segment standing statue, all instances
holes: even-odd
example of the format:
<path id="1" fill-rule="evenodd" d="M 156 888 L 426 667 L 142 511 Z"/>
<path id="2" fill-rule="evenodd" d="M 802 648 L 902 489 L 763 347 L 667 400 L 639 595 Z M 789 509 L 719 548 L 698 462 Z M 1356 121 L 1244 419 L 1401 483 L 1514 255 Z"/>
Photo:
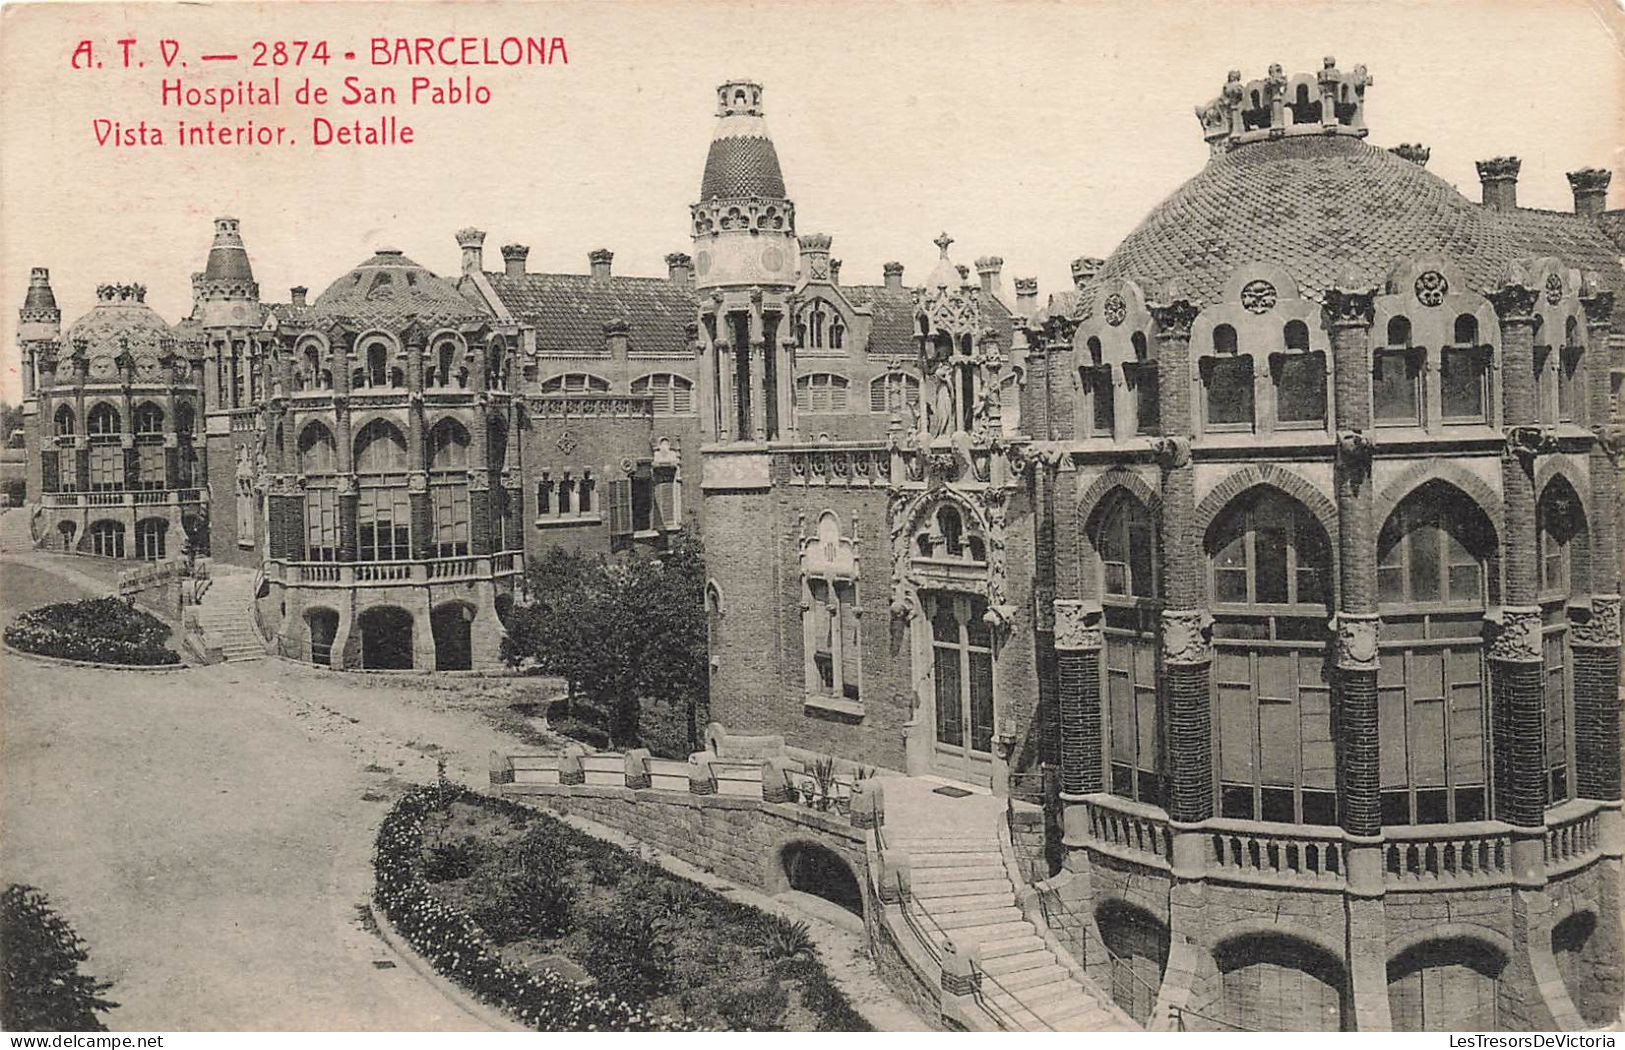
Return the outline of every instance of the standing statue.
<path id="1" fill-rule="evenodd" d="M 955 429 L 957 417 L 957 400 L 952 366 L 942 362 L 932 373 L 934 384 L 931 401 L 927 404 L 927 420 L 929 433 L 933 438 L 947 436 Z"/>

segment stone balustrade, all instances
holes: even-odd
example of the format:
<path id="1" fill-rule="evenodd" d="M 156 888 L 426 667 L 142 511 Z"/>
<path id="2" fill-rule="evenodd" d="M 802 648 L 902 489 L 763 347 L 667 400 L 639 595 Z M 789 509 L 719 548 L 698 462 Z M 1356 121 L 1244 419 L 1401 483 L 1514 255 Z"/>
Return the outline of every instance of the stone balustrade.
<path id="1" fill-rule="evenodd" d="M 1344 835 L 1340 828 L 1279 825 L 1213 819 L 1202 825 L 1211 842 L 1209 873 L 1223 877 L 1237 876 L 1249 881 L 1313 883 L 1336 886 L 1342 884 L 1346 870 Z"/>
<path id="2" fill-rule="evenodd" d="M 889 485 L 891 478 L 891 455 L 887 448 L 870 444 L 859 446 L 844 446 L 831 444 L 777 451 L 775 455 L 787 461 L 790 482 L 807 486 L 873 487 Z"/>
<path id="3" fill-rule="evenodd" d="M 1093 843 L 1106 847 L 1106 853 L 1129 854 L 1130 858 L 1166 867 L 1172 852 L 1172 838 L 1166 816 L 1152 807 L 1140 805 L 1129 800 L 1100 796 L 1092 796 L 1081 804 L 1087 816 L 1088 834 Z"/>
<path id="4" fill-rule="evenodd" d="M 1385 883 L 1390 889 L 1427 888 L 1445 883 L 1486 886 L 1507 883 L 1511 875 L 1511 831 L 1505 826 L 1491 821 L 1450 825 L 1416 826 L 1387 829 L 1384 850 Z"/>
<path id="5" fill-rule="evenodd" d="M 1566 872 L 1584 865 L 1601 854 L 1603 842 L 1603 805 L 1580 799 L 1559 807 L 1548 813 L 1544 855 L 1549 873 Z"/>

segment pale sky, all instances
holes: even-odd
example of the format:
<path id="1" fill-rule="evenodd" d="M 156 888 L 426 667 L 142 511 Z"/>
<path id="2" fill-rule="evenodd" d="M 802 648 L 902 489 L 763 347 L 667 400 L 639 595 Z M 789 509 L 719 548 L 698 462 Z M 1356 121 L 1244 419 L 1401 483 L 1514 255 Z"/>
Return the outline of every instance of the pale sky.
<path id="1" fill-rule="evenodd" d="M 929 271 L 940 230 L 953 235 L 956 262 L 994 253 L 1005 258 L 1005 277 L 1038 276 L 1042 296 L 1070 285 L 1068 261 L 1081 254 L 1105 256 L 1148 210 L 1200 169 L 1207 156 L 1193 108 L 1216 95 L 1231 67 L 1252 79 L 1279 61 L 1288 73 L 1317 70 L 1323 55 L 1371 70 L 1366 116 L 1375 145 L 1417 141 L 1432 148 L 1430 169 L 1478 199 L 1474 160 L 1508 153 L 1523 157 L 1520 204 L 1565 210 L 1573 206 L 1564 172 L 1588 165 L 1624 171 L 1620 17 L 1600 0 L 1453 2 L 988 2 L 604 3 L 7 5 L 0 13 L 0 398 L 17 398 L 15 320 L 31 266 L 48 266 L 66 326 L 92 306 L 97 283 L 144 282 L 150 303 L 172 324 L 190 310 L 190 274 L 203 266 L 216 214 L 237 216 L 265 299 L 282 301 L 295 283 L 319 292 L 377 247 L 395 247 L 444 276 L 459 270 L 453 231 L 468 224 L 487 229 L 487 268 L 500 268 L 500 244 L 529 243 L 531 268 L 584 273 L 591 248 L 612 248 L 616 273 L 663 274 L 665 253 L 690 250 L 687 229 L 713 122 L 715 85 L 739 75 L 758 79 L 801 231 L 831 233 L 845 282 L 879 283 L 884 260 L 901 259 L 912 282 Z M 493 91 L 489 107 L 395 109 L 418 132 L 417 145 L 387 149 L 309 148 L 309 111 L 286 104 L 305 71 L 200 63 L 176 71 L 115 69 L 115 38 L 177 38 L 186 54 L 250 50 L 252 40 L 327 39 L 336 61 L 307 71 L 336 92 L 348 73 L 405 90 L 410 76 L 472 75 Z M 286 125 L 301 144 L 291 149 L 97 147 L 94 117 L 160 123 L 202 116 L 159 106 L 160 79 L 222 84 L 282 75 L 285 106 L 230 117 Z M 380 69 L 336 58 L 378 36 L 564 36 L 570 64 L 530 68 Z M 74 71 L 68 59 L 80 38 L 96 40 L 106 68 Z M 1611 204 L 1625 198 L 1625 175 L 1617 175 Z M 330 108 L 336 120 L 375 114 Z"/>

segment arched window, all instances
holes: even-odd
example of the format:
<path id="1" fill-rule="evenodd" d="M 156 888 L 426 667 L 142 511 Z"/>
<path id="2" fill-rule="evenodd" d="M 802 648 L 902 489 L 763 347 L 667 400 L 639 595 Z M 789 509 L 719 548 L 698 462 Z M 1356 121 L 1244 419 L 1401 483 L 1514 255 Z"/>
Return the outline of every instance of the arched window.
<path id="1" fill-rule="evenodd" d="M 1221 812 L 1224 817 L 1294 823 L 1336 824 L 1336 765 L 1331 733 L 1330 687 L 1325 660 L 1325 621 L 1330 605 L 1331 556 L 1327 533 L 1303 505 L 1273 488 L 1257 488 L 1238 498 L 1209 530 L 1206 543 L 1211 573 L 1218 735 L 1215 745 Z"/>
<path id="2" fill-rule="evenodd" d="M 165 519 L 146 519 L 137 523 L 135 531 L 136 557 L 150 561 L 162 560 L 166 555 L 166 538 L 168 523 Z"/>
<path id="3" fill-rule="evenodd" d="M 984 538 L 975 527 L 967 528 L 959 508 L 949 503 L 938 507 L 935 513 L 927 519 L 926 526 L 915 538 L 915 548 L 918 556 L 926 558 L 962 560 L 982 564 L 986 561 L 986 544 Z"/>
<path id="4" fill-rule="evenodd" d="M 809 310 L 807 323 L 809 340 L 806 348 L 813 349 L 823 349 L 825 344 L 826 313 L 820 304 L 814 304 Z"/>
<path id="5" fill-rule="evenodd" d="M 105 403 L 99 403 L 89 412 L 88 423 L 88 433 L 92 436 L 110 436 L 119 435 L 121 428 L 121 419 L 117 410 Z"/>
<path id="6" fill-rule="evenodd" d="M 1387 345 L 1394 347 L 1409 347 L 1411 343 L 1411 325 L 1407 318 L 1400 316 L 1395 316 L 1389 320 L 1387 327 Z"/>
<path id="7" fill-rule="evenodd" d="M 830 373 L 814 373 L 798 377 L 796 381 L 796 402 L 798 411 L 816 414 L 821 413 L 839 413 L 848 411 L 847 387 L 849 381 L 843 376 Z"/>
<path id="8" fill-rule="evenodd" d="M 844 335 L 845 329 L 838 315 L 831 318 L 830 327 L 830 349 L 844 349 Z"/>
<path id="9" fill-rule="evenodd" d="M 1489 348 L 1479 344 L 1479 325 L 1474 315 L 1464 313 L 1457 317 L 1453 326 L 1453 343 L 1440 349 L 1440 401 L 1442 419 L 1448 423 L 1469 423 L 1486 421 L 1489 398 Z"/>
<path id="10" fill-rule="evenodd" d="M 164 428 L 164 411 L 157 405 L 150 402 L 144 402 L 136 408 L 134 416 L 135 431 L 137 435 L 162 435 Z"/>
<path id="11" fill-rule="evenodd" d="M 1460 314 L 1454 322 L 1453 341 L 1457 346 L 1475 346 L 1478 342 L 1478 322 L 1472 314 Z"/>
<path id="12" fill-rule="evenodd" d="M 1541 561 L 1539 585 L 1543 619 L 1542 631 L 1548 784 L 1548 806 L 1569 799 L 1572 792 L 1569 740 L 1573 669 L 1568 641 L 1570 599 L 1590 593 L 1588 533 L 1584 510 L 1574 489 L 1561 476 L 1548 483 L 1539 500 L 1536 513 Z"/>
<path id="13" fill-rule="evenodd" d="M 383 420 L 374 420 L 366 425 L 356 439 L 355 454 L 355 470 L 359 473 L 382 473 L 407 470 L 407 450 L 405 437 L 396 426 Z"/>
<path id="14" fill-rule="evenodd" d="M 504 345 L 499 338 L 493 338 L 487 345 L 487 385 L 489 389 L 501 390 L 506 388 L 507 357 Z"/>
<path id="15" fill-rule="evenodd" d="M 1276 423 L 1281 428 L 1324 427 L 1327 411 L 1327 371 L 1324 352 L 1308 350 L 1308 329 L 1300 320 L 1288 323 L 1284 335 L 1288 352 L 1272 356 L 1276 399 Z"/>
<path id="16" fill-rule="evenodd" d="M 190 403 L 182 402 L 176 407 L 176 431 L 183 439 L 192 437 L 195 433 L 195 412 Z"/>
<path id="17" fill-rule="evenodd" d="M 654 373 L 634 380 L 630 391 L 635 395 L 648 395 L 654 399 L 654 411 L 656 415 L 692 415 L 694 410 L 692 381 L 683 376 L 670 373 Z"/>
<path id="18" fill-rule="evenodd" d="M 466 386 L 466 370 L 461 369 L 462 350 L 455 339 L 445 338 L 436 343 L 433 350 L 426 385 L 433 387 L 441 387 Z"/>
<path id="19" fill-rule="evenodd" d="M 87 531 L 91 552 L 97 556 L 121 558 L 125 557 L 125 529 L 123 523 L 107 520 L 94 522 Z"/>
<path id="20" fill-rule="evenodd" d="M 1561 422 L 1584 422 L 1586 416 L 1582 364 L 1585 349 L 1579 338 L 1578 323 L 1574 316 L 1566 320 L 1564 344 L 1556 350 L 1558 357 L 1556 364 L 1557 402 L 1557 419 Z"/>
<path id="21" fill-rule="evenodd" d="M 59 436 L 72 436 L 75 432 L 75 420 L 73 410 L 69 405 L 63 404 L 57 410 L 55 414 L 55 433 Z"/>
<path id="22" fill-rule="evenodd" d="M 392 371 L 389 363 L 392 349 L 382 339 L 370 341 L 364 349 L 365 367 L 364 371 L 365 387 L 388 387 L 392 381 Z"/>
<path id="23" fill-rule="evenodd" d="M 306 474 L 330 474 L 337 470 L 336 443 L 331 432 L 323 423 L 311 422 L 300 433 L 298 445 L 301 471 Z"/>
<path id="24" fill-rule="evenodd" d="M 1098 337 L 1090 336 L 1086 343 L 1086 348 L 1089 356 L 1088 365 L 1098 366 L 1103 363 L 1103 349 L 1101 341 Z"/>
<path id="25" fill-rule="evenodd" d="M 1404 316 L 1390 318 L 1387 327 L 1385 345 L 1373 349 L 1373 411 L 1375 423 L 1390 425 L 1419 425 L 1422 421 L 1422 393 L 1423 375 L 1421 355 L 1411 352 L 1411 325 Z"/>
<path id="26" fill-rule="evenodd" d="M 430 434 L 431 456 L 431 469 L 438 471 L 466 470 L 469 463 L 470 436 L 463 425 L 453 419 L 444 419 L 435 425 Z"/>
<path id="27" fill-rule="evenodd" d="M 1307 352 L 1310 347 L 1308 326 L 1302 320 L 1293 320 L 1284 325 L 1283 336 L 1284 346 L 1290 351 Z"/>
<path id="28" fill-rule="evenodd" d="M 548 378 L 541 384 L 542 394 L 561 394 L 606 393 L 610 390 L 610 383 L 604 378 L 589 373 L 566 373 Z"/>
<path id="29" fill-rule="evenodd" d="M 1236 330 L 1230 324 L 1219 324 L 1213 329 L 1212 340 L 1214 354 L 1231 355 L 1238 353 L 1238 340 Z"/>
<path id="30" fill-rule="evenodd" d="M 1214 355 L 1202 357 L 1200 364 L 1205 394 L 1204 403 L 1205 421 L 1208 428 L 1215 430 L 1250 430 L 1254 423 L 1254 385 L 1253 362 L 1251 356 L 1239 354 L 1236 330 L 1228 324 L 1219 324 L 1212 333 Z"/>
<path id="31" fill-rule="evenodd" d="M 1462 491 L 1442 482 L 1430 482 L 1406 497 L 1383 525 L 1378 538 L 1378 596 L 1382 619 L 1378 681 L 1379 730 L 1383 743 L 1380 768 L 1382 820 L 1387 825 L 1482 820 L 1487 816 L 1488 763 L 1482 642 L 1484 609 L 1495 599 L 1496 538 L 1488 518 Z"/>
<path id="32" fill-rule="evenodd" d="M 1115 794 L 1160 806 L 1164 801 L 1160 718 L 1157 709 L 1157 652 L 1156 611 L 1149 601 L 1157 596 L 1155 572 L 1155 529 L 1149 512 L 1138 499 L 1120 491 L 1098 513 L 1099 524 L 1093 533 L 1104 611 L 1107 752 L 1109 756 L 1109 789 Z"/>
<path id="33" fill-rule="evenodd" d="M 895 409 L 902 413 L 905 419 L 918 418 L 921 384 L 917 377 L 903 372 L 888 372 L 870 381 L 870 411 L 877 413 L 889 413 Z"/>

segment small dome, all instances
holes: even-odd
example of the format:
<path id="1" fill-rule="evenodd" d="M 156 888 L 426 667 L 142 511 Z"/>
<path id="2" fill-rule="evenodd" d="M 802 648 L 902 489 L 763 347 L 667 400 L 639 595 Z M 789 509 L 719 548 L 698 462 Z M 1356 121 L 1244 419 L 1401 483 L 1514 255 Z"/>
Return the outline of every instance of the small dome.
<path id="1" fill-rule="evenodd" d="M 1246 263 L 1274 263 L 1296 278 L 1301 294 L 1314 300 L 1341 278 L 1353 275 L 1372 286 L 1380 286 L 1397 264 L 1423 253 L 1438 253 L 1458 264 L 1473 282 L 1488 287 L 1519 252 L 1493 214 L 1463 197 L 1453 186 L 1410 161 L 1351 137 L 1302 137 L 1249 144 L 1214 156 L 1202 171 L 1160 204 L 1113 252 L 1098 276 L 1133 279 L 1152 296 L 1168 280 L 1177 278 L 1194 300 L 1217 302 L 1231 275 Z"/>
<path id="2" fill-rule="evenodd" d="M 434 274 L 396 250 L 379 250 L 371 257 L 331 284 L 315 301 L 311 308 L 314 319 L 349 318 L 361 324 L 398 329 L 416 321 L 428 327 L 488 319 L 489 313 L 460 293 L 452 283 Z"/>
<path id="3" fill-rule="evenodd" d="M 139 285 L 102 285 L 97 290 L 98 304 L 68 327 L 65 338 L 67 347 L 75 353 L 82 340 L 91 379 L 109 379 L 117 374 L 116 358 L 126 349 L 136 359 L 138 370 L 150 371 L 157 362 L 166 344 L 173 339 L 172 329 L 159 314 L 144 302 L 145 288 Z"/>

